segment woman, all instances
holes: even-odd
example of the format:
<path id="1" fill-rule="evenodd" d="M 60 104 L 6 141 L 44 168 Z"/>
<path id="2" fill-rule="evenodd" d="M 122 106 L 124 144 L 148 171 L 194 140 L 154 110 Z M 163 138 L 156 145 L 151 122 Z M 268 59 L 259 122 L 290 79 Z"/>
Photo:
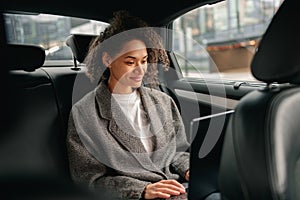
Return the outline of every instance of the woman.
<path id="1" fill-rule="evenodd" d="M 167 198 L 185 194 L 185 189 L 180 182 L 188 181 L 189 175 L 189 155 L 187 151 L 189 145 L 187 141 L 183 123 L 175 103 L 169 96 L 153 88 L 158 83 L 157 72 L 157 66 L 168 70 L 169 61 L 166 53 L 163 49 L 162 41 L 158 34 L 143 21 L 130 15 L 124 11 L 120 11 L 114 14 L 114 18 L 110 21 L 110 25 L 92 43 L 85 61 L 87 68 L 87 75 L 94 81 L 101 77 L 98 86 L 73 106 L 70 114 L 67 141 L 68 152 L 71 175 L 74 181 L 81 184 L 86 184 L 94 188 L 103 188 L 107 191 L 114 191 L 118 197 L 125 199 L 144 199 Z M 142 83 L 149 85 L 151 87 L 143 87 Z"/>

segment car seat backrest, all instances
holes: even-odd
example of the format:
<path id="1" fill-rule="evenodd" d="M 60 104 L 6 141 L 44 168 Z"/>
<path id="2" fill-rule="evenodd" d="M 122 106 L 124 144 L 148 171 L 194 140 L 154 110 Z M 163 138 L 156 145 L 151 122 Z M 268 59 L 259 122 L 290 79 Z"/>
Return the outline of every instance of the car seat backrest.
<path id="1" fill-rule="evenodd" d="M 300 114 L 300 108 L 299 104 L 300 100 L 300 53 L 299 49 L 300 41 L 298 37 L 300 33 L 299 21 L 300 17 L 300 2 L 293 0 L 285 0 L 275 15 L 271 22 L 258 47 L 251 64 L 251 69 L 254 76 L 261 81 L 267 83 L 267 87 L 250 93 L 243 97 L 236 107 L 235 112 L 229 122 L 223 146 L 219 180 L 222 199 L 231 200 L 239 199 L 256 200 L 286 199 L 291 200 L 300 199 L 300 186 L 299 182 L 300 178 L 300 136 L 299 132 L 300 128 L 299 118 Z"/>
<path id="2" fill-rule="evenodd" d="M 36 69 L 40 68 L 44 63 L 45 59 L 45 52 L 43 48 L 39 46 L 35 45 L 23 44 L 13 45 L 15 44 L 11 44 L 7 45 L 7 52 L 6 52 L 9 70 L 16 70 L 33 71 Z"/>
<path id="3" fill-rule="evenodd" d="M 68 93 L 72 93 L 73 84 L 78 74 L 83 74 L 80 72 L 71 70 L 70 68 L 56 71 L 47 70 L 41 67 L 43 65 L 45 57 L 45 52 L 43 48 L 32 45 L 14 45 L 10 44 L 5 47 L 7 58 L 6 64 L 9 70 L 9 86 L 6 87 L 11 95 L 9 104 L 5 105 L 8 111 L 9 119 L 4 132 L 1 132 L 0 139 L 0 175 L 1 199 L 84 199 L 88 200 L 103 199 L 108 199 L 106 192 L 99 189 L 99 193 L 93 192 L 72 182 L 69 174 L 65 143 L 67 114 L 72 105 L 72 98 L 68 98 Z M 83 91 L 73 99 L 76 101 L 87 91 Z M 63 97 L 62 89 L 67 94 Z M 55 86 L 61 87 L 59 91 Z"/>
<path id="4" fill-rule="evenodd" d="M 41 47 L 30 45 L 8 45 L 8 58 L 9 74 L 11 101 L 9 105 L 9 117 L 11 122 L 6 132 L 1 136 L 0 155 L 1 160 L 0 171 L 0 176 L 5 176 L 21 174 L 47 174 L 59 177 L 67 177 L 69 173 L 65 173 L 68 169 L 65 162 L 64 151 L 65 142 L 64 137 L 64 129 L 60 115 L 56 94 L 53 86 L 53 82 L 47 73 L 41 68 L 45 59 L 45 51 Z"/>
<path id="5" fill-rule="evenodd" d="M 90 43 L 98 36 L 94 35 L 78 34 L 77 34 L 72 34 L 67 38 L 66 43 L 71 49 L 73 54 L 74 59 L 76 59 L 79 63 L 83 63 L 86 56 L 87 55 Z"/>
<path id="6" fill-rule="evenodd" d="M 66 139 L 68 118 L 71 107 L 75 103 L 87 93 L 97 86 L 86 77 L 84 67 L 78 67 L 75 71 L 70 67 L 42 67 L 45 60 L 45 50 L 41 47 L 33 45 L 12 44 L 8 44 L 6 49 L 7 61 L 9 72 L 9 88 L 11 96 L 8 111 L 9 124 L 5 134 L 1 135 L 0 156 L 2 161 L 0 167 L 0 176 L 4 175 L 8 177 L 18 174 L 46 174 L 65 179 L 70 180 L 68 161 L 66 147 Z"/>

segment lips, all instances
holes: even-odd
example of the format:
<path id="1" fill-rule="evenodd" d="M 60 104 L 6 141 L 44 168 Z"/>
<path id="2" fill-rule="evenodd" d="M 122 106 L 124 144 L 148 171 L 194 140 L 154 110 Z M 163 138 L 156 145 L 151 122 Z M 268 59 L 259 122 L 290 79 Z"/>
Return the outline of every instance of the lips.
<path id="1" fill-rule="evenodd" d="M 141 82 L 143 78 L 144 77 L 131 77 L 129 78 L 136 82 Z"/>

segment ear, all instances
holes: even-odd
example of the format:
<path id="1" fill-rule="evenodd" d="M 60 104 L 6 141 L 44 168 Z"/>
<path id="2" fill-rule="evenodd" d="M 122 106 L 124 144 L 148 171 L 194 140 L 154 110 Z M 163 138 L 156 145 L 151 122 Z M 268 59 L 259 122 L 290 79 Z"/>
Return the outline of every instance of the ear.
<path id="1" fill-rule="evenodd" d="M 102 57 L 102 61 L 105 66 L 109 68 L 110 68 L 111 61 L 111 57 L 110 56 L 107 52 L 103 52 Z"/>

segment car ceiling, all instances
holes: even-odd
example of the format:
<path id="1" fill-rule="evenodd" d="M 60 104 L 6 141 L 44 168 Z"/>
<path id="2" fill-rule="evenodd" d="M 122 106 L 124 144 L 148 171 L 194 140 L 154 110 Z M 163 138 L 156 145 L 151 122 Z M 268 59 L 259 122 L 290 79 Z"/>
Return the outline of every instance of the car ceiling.
<path id="1" fill-rule="evenodd" d="M 76 0 L 36 0 L 1 0 L 1 9 L 7 12 L 18 11 L 36 13 L 54 14 L 84 18 L 108 22 L 108 19 L 112 17 L 112 12 L 119 10 L 128 10 L 134 15 L 138 16 L 146 20 L 153 26 L 157 26 L 166 25 L 167 22 L 179 16 L 185 12 L 202 5 L 209 4 L 221 1 L 222 0 L 174 0 L 170 1 L 154 0 L 145 1 L 129 0 L 110 0 L 106 1 L 94 0 L 86 0 L 82 1 Z"/>

